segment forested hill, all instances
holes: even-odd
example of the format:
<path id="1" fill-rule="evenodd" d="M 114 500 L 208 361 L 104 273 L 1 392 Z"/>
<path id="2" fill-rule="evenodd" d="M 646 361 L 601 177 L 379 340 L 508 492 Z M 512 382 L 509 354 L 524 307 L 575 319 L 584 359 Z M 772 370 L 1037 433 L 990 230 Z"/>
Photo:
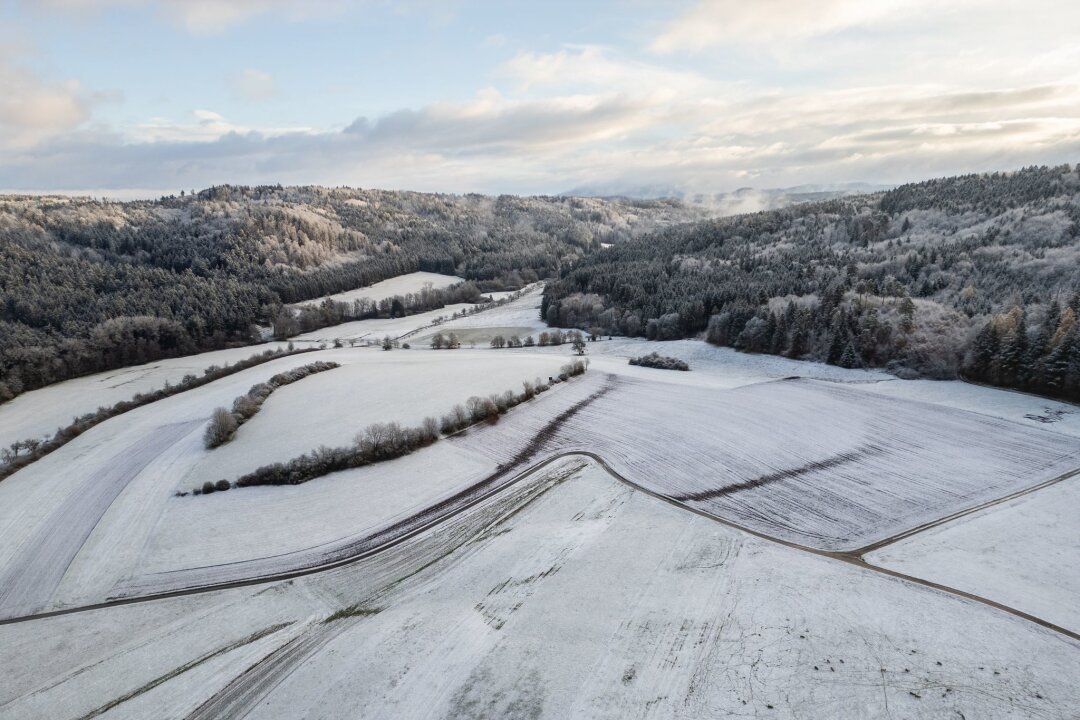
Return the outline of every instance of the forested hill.
<path id="1" fill-rule="evenodd" d="M 475 281 L 483 290 L 513 288 L 545 276 L 604 243 L 620 242 L 674 223 L 702 218 L 702 211 L 676 202 L 467 195 L 463 196 L 346 189 L 219 186 L 185 196 L 123 203 L 59 197 L 0 196 L 0 402 L 18 392 L 88 372 L 208 349 L 249 339 L 252 323 L 267 321 L 280 305 L 360 287 L 405 273 L 421 270 L 457 274 Z"/>
<path id="2" fill-rule="evenodd" d="M 1076 167 L 1028 168 L 1014 173 L 962 176 L 907 185 L 885 192 L 675 227 L 591 254 L 564 269 L 561 279 L 547 287 L 543 310 L 549 324 L 660 339 L 685 337 L 704 332 L 711 342 L 744 350 L 815 359 L 848 366 L 883 366 L 940 377 L 958 376 L 1075 399 L 1080 398 L 1080 341 L 1076 322 L 1080 307 L 1080 183 Z"/>

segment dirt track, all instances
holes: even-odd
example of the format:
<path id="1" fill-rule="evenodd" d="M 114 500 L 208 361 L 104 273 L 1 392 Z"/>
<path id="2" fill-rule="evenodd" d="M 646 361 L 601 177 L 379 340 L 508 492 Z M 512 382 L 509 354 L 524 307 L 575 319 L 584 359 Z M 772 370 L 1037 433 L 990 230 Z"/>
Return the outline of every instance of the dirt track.
<path id="1" fill-rule="evenodd" d="M 445 511 L 432 518 L 431 508 L 417 515 L 428 519 L 418 525 L 409 526 L 409 521 L 403 521 L 401 528 L 409 528 L 379 544 L 375 544 L 351 556 L 293 571 L 270 574 L 222 583 L 108 601 L 91 605 L 0 620 L 0 625 L 115 606 L 272 582 L 313 574 L 350 564 L 386 551 L 466 511 L 487 499 L 507 489 L 551 464 L 565 458 L 586 457 L 594 461 L 620 482 L 644 494 L 761 539 L 800 551 L 843 562 L 874 572 L 980 603 L 1034 623 L 1075 640 L 1080 640 L 1079 633 L 987 598 L 954 588 L 866 563 L 859 552 L 839 552 L 817 549 L 770 536 L 734 523 L 650 490 L 623 476 L 598 455 L 587 451 L 567 451 L 554 454 L 492 487 L 486 480 L 481 485 L 488 490 L 470 493 L 463 490 L 461 503 L 443 506 Z M 1080 473 L 1079 469 L 1023 492 L 1029 492 Z M 912 533 L 906 531 L 879 542 L 882 546 Z M 933 526 L 948 521 L 951 517 L 929 524 Z M 1000 501 L 1009 499 L 1018 493 L 1014 493 Z M 468 490 L 478 491 L 478 485 Z M 368 540 L 384 534 L 380 533 Z"/>

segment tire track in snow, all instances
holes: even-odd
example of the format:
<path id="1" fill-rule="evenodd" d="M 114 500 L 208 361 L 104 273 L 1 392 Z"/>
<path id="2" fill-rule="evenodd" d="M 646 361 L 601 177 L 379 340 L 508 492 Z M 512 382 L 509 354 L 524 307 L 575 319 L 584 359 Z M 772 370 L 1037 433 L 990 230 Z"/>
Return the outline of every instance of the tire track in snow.
<path id="1" fill-rule="evenodd" d="M 305 631 L 247 668 L 224 688 L 209 698 L 187 716 L 184 720 L 216 720 L 223 717 L 238 720 L 248 715 L 262 699 L 308 658 L 316 653 L 337 636 L 357 623 L 363 618 L 347 618 L 343 620 L 321 623 Z"/>
<path id="2" fill-rule="evenodd" d="M 159 427 L 119 453 L 77 485 L 18 551 L 0 575 L 0 618 L 10 618 L 16 615 L 34 613 L 45 607 L 57 589 L 71 564 L 102 517 L 129 482 L 167 449 L 203 421 L 191 421 Z"/>
<path id="3" fill-rule="evenodd" d="M 81 607 L 0 619 L 0 625 L 90 610 L 279 581 L 326 571 L 369 558 L 390 549 L 467 511 L 491 497 L 508 489 L 554 462 L 577 456 L 591 458 L 617 480 L 642 493 L 760 539 L 814 555 L 844 562 L 860 568 L 989 606 L 1028 621 L 1080 642 L 1079 633 L 982 596 L 868 563 L 861 556 L 861 549 L 854 551 L 838 551 L 824 550 L 776 537 L 734 522 L 648 488 L 627 478 L 596 453 L 580 449 L 572 449 L 555 453 L 491 488 L 492 483 L 503 476 L 512 466 L 507 467 L 455 496 L 460 505 L 441 508 L 447 511 L 432 518 L 432 507 L 398 525 L 410 528 L 401 534 L 387 538 L 384 530 L 368 537 L 369 541 L 381 535 L 386 541 L 375 546 L 363 542 L 364 549 L 350 556 L 290 571 L 152 594 L 116 599 Z M 1080 473 L 1079 468 L 1020 492 L 1030 492 Z M 911 535 L 913 530 L 909 529 L 878 542 L 884 544 Z M 595 393 L 572 408 L 576 412 L 604 393 Z M 415 526 L 411 521 L 421 516 L 428 521 Z M 950 516 L 930 524 L 935 525 L 949 521 Z M 527 456 L 541 448 L 537 444 Z M 1012 495 L 990 503 L 1011 499 Z M 487 491 L 477 493 L 482 488 Z"/>

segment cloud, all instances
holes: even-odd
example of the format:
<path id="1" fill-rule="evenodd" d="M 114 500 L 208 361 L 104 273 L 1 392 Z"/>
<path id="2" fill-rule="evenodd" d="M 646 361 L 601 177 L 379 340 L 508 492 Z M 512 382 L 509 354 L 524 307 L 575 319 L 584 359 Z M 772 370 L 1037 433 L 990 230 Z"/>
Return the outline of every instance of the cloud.
<path id="1" fill-rule="evenodd" d="M 274 96 L 277 92 L 275 80 L 269 73 L 254 69 L 247 69 L 229 79 L 228 85 L 235 96 L 242 100 L 254 102 L 265 100 Z"/>
<path id="2" fill-rule="evenodd" d="M 474 103 L 462 104 L 437 103 L 420 110 L 401 110 L 382 117 L 375 122 L 359 119 L 345 129 L 345 134 L 387 147 L 432 150 L 448 153 L 474 152 L 478 150 L 512 149 L 565 144 L 577 144 L 619 136 L 650 124 L 649 106 L 621 95 L 559 97 L 541 101 L 509 101 L 493 90 L 487 90 Z"/>
<path id="3" fill-rule="evenodd" d="M 555 168 L 542 169 L 543 157 L 570 157 L 583 146 L 608 141 L 615 142 L 653 123 L 649 106 L 619 95 L 563 97 L 539 101 L 509 100 L 489 89 L 467 104 L 436 103 L 419 109 L 393 112 L 371 120 L 360 118 L 341 131 L 317 131 L 310 129 L 254 129 L 235 125 L 213 111 L 197 110 L 189 121 L 178 123 L 156 120 L 117 132 L 74 132 L 0 160 L 0 187 L 35 190 L 55 186 L 100 188 L 163 187 L 213 184 L 223 182 L 260 182 L 269 176 L 278 181 L 362 184 L 430 189 L 482 189 L 490 191 L 513 178 L 546 176 Z"/>
<path id="4" fill-rule="evenodd" d="M 972 10 L 977 0 L 951 0 L 950 4 L 929 0 L 817 0 L 813 3 L 802 0 L 757 0 L 751 3 L 740 0 L 700 0 L 690 10 L 671 21 L 650 46 L 653 51 L 664 54 L 682 51 L 694 52 L 710 47 L 730 44 L 763 46 L 820 37 L 855 29 L 866 29 L 886 25 L 894 29 L 905 27 L 915 22 L 924 23 L 933 16 L 951 15 L 964 10 Z"/>
<path id="5" fill-rule="evenodd" d="M 51 137 L 75 129 L 90 117 L 88 100 L 84 96 L 77 82 L 71 81 L 56 83 L 48 82 L 30 71 L 9 62 L 0 55 L 0 149 L 17 150 L 29 147 Z"/>
<path id="6" fill-rule="evenodd" d="M 586 183 L 664 184 L 696 192 L 715 192 L 747 185 L 772 187 L 857 180 L 899 182 L 940 174 L 1010 168 L 1033 163 L 1056 163 L 1076 158 L 1080 148 L 1080 91 L 1071 84 L 1005 88 L 987 93 L 935 86 L 888 86 L 796 93 L 765 92 L 731 99 L 689 94 L 668 98 L 619 92 L 567 95 L 532 99 L 512 98 L 488 88 L 466 103 L 441 102 L 356 120 L 341 130 L 240 126 L 210 110 L 200 110 L 178 123 L 161 118 L 117 131 L 74 129 L 0 157 L 0 187 L 13 189 L 171 187 L 203 186 L 222 182 L 343 184 L 428 190 L 503 192 L 551 192 Z"/>
<path id="7" fill-rule="evenodd" d="M 645 62 L 629 59 L 600 46 L 585 45 L 581 46 L 568 46 L 555 53 L 521 52 L 496 70 L 498 76 L 515 82 L 519 90 L 578 87 L 599 88 L 644 94 L 699 93 L 714 85 L 697 73 L 685 70 L 676 70 Z"/>
<path id="8" fill-rule="evenodd" d="M 223 182 L 352 184 L 432 190 L 506 192 L 551 192 L 585 184 L 668 185 L 703 192 L 863 180 L 875 183 L 899 182 L 928 176 L 1080 160 L 1080 5 L 1054 0 L 1028 0 L 1032 19 L 1019 23 L 1008 0 L 978 0 L 976 23 L 974 0 L 940 3 L 929 0 L 824 0 L 820 3 L 771 0 L 754 3 L 717 0 L 700 2 L 642 40 L 642 47 L 566 43 L 546 52 L 524 51 L 478 74 L 477 91 L 360 118 L 342 117 L 338 126 L 283 126 L 273 121 L 237 123 L 211 109 L 121 125 L 95 125 L 88 118 L 93 98 L 73 83 L 50 83 L 0 64 L 0 167 L 0 188 L 194 187 Z M 45 0 L 55 5 L 100 7 L 106 3 L 151 6 L 189 29 L 205 33 L 267 14 L 298 18 L 310 10 L 288 0 L 227 0 L 221 4 L 172 0 Z M 232 93 L 250 103 L 276 92 L 272 76 L 250 68 L 227 80 Z"/>
<path id="9" fill-rule="evenodd" d="M 323 17 L 338 12 L 343 5 L 342 0 L 32 0 L 23 0 L 34 8 L 62 12 L 88 14 L 115 8 L 153 8 L 162 16 L 190 32 L 197 34 L 216 34 L 264 15 L 275 15 L 290 20 L 301 20 L 317 17 Z"/>

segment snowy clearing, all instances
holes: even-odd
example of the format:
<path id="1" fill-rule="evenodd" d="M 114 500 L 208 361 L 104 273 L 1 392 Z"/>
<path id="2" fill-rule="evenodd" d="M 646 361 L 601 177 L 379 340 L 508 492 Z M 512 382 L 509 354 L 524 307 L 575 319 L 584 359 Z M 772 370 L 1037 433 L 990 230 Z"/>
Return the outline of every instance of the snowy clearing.
<path id="1" fill-rule="evenodd" d="M 435 289 L 442 289 L 464 281 L 461 277 L 421 271 L 390 278 L 366 287 L 329 295 L 287 306 L 295 309 L 306 306 L 316 306 L 328 299 L 337 302 L 352 302 L 361 298 L 366 298 L 377 302 L 383 299 L 418 292 L 428 285 Z"/>
<path id="2" fill-rule="evenodd" d="M 522 354 L 504 357 L 468 350 L 448 351 L 438 354 L 407 351 L 356 350 L 341 367 L 278 390 L 267 401 L 260 412 L 241 428 L 233 441 L 205 455 L 184 478 L 192 488 L 207 480 L 232 479 L 259 466 L 290 459 L 322 445 L 338 446 L 351 444 L 357 433 L 371 423 L 397 421 L 406 426 L 416 426 L 427 416 L 439 417 L 474 394 L 482 397 L 510 390 L 520 393 L 522 382 L 558 373 L 561 358 Z"/>
<path id="3" fill-rule="evenodd" d="M 939 404 L 1001 417 L 1034 427 L 1038 427 L 1080 438 L 1080 407 L 1020 392 L 955 381 L 909 380 L 895 380 L 891 382 L 877 384 L 866 389 L 886 396 L 910 399 Z"/>
<path id="4" fill-rule="evenodd" d="M 413 423 L 428 415 L 439 415 L 471 396 L 520 389 L 522 381 L 556 373 L 564 359 L 540 355 L 505 358 L 462 350 L 447 353 L 338 349 L 276 360 L 113 418 L 0 483 L 0 528 L 6 541 L 0 548 L 0 572 L 17 572 L 22 588 L 18 593 L 0 594 L 0 616 L 23 614 L 50 607 L 102 601 L 120 581 L 142 574 L 292 554 L 269 565 L 304 566 L 346 546 L 366 531 L 422 509 L 424 505 L 494 471 L 494 462 L 474 460 L 453 448 L 429 448 L 411 458 L 340 474 L 336 481 L 309 487 L 241 489 L 209 497 L 174 498 L 174 492 L 200 486 L 204 480 L 231 479 L 262 464 L 303 454 L 321 445 L 347 444 L 367 424 L 394 420 Z M 342 367 L 304 381 L 278 390 L 231 443 L 208 452 L 201 441 L 202 428 L 216 406 L 226 406 L 257 381 L 315 359 L 338 361 Z M 37 562 L 58 541 L 64 547 L 64 564 Z M 180 422 L 186 432 L 160 447 L 153 439 Z M 154 448 L 136 468 L 126 459 L 139 448 Z M 231 569 L 230 579 L 258 574 L 260 566 Z"/>
<path id="5" fill-rule="evenodd" d="M 447 305 L 443 308 L 399 318 L 380 318 L 347 322 L 298 335 L 290 339 L 297 342 L 331 343 L 337 340 L 344 342 L 363 339 L 380 341 L 386 336 L 397 338 L 418 329 L 448 319 L 455 313 L 460 313 L 467 310 L 471 311 L 478 306 L 466 303 Z"/>
<path id="6" fill-rule="evenodd" d="M 985 596 L 1073 630 L 1080 631 L 1080 516 L 1080 478 L 1074 478 L 932 529 L 867 554 L 867 562 Z"/>

